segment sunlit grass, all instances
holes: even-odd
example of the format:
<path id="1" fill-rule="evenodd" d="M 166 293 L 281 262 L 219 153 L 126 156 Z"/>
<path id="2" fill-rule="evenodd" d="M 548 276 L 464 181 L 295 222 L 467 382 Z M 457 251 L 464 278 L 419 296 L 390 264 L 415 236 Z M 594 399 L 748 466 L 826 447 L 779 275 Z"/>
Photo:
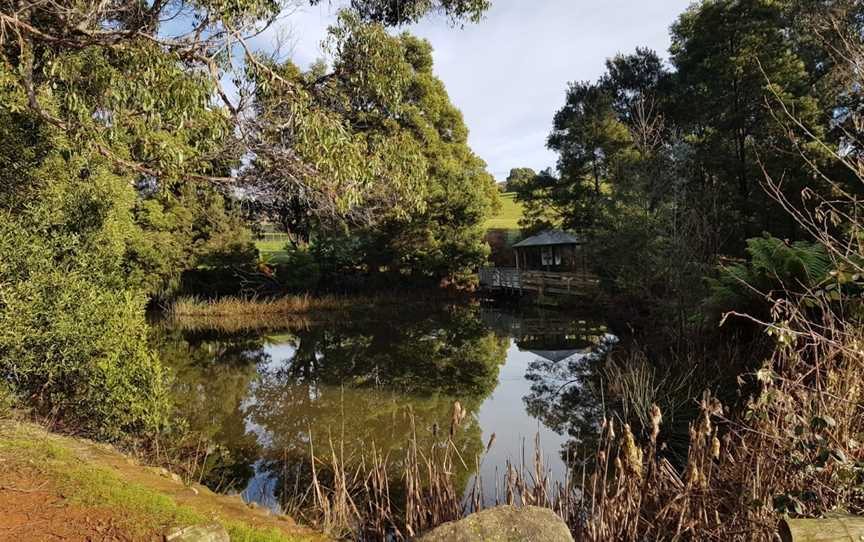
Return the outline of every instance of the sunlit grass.
<path id="1" fill-rule="evenodd" d="M 217 520 L 228 532 L 232 541 L 257 542 L 298 542 L 306 538 L 286 534 L 271 527 L 266 528 L 254 527 L 240 520 L 214 517 L 216 510 L 207 510 L 206 514 L 189 506 L 178 504 L 174 498 L 142 484 L 125 479 L 111 468 L 99 464 L 97 459 L 88 459 L 68 447 L 65 440 L 49 436 L 15 423 L 9 423 L 4 427 L 0 439 L 0 461 L 10 468 L 19 462 L 37 466 L 40 475 L 50 480 L 51 486 L 60 490 L 69 504 L 111 510 L 120 518 L 124 518 L 123 527 L 139 536 L 161 531 L 170 526 L 201 525 Z"/>
<path id="2" fill-rule="evenodd" d="M 488 218 L 484 224 L 485 229 L 519 229 L 519 221 L 523 215 L 523 208 L 521 203 L 515 201 L 516 192 L 499 193 L 499 200 L 501 204 L 500 211 L 494 216 Z"/>
<path id="3" fill-rule="evenodd" d="M 286 248 L 288 241 L 286 234 L 265 234 L 264 238 L 254 241 L 257 248 L 263 260 L 273 264 L 289 263 L 289 257 Z"/>
<path id="4" fill-rule="evenodd" d="M 312 311 L 328 311 L 346 309 L 359 303 L 357 299 L 342 298 L 330 296 L 288 295 L 269 298 L 253 298 L 227 297 L 215 299 L 202 299 L 194 297 L 185 297 L 177 299 L 171 306 L 170 313 L 172 317 L 230 317 L 243 315 L 258 316 L 265 314 L 277 315 L 284 314 L 303 314 Z"/>

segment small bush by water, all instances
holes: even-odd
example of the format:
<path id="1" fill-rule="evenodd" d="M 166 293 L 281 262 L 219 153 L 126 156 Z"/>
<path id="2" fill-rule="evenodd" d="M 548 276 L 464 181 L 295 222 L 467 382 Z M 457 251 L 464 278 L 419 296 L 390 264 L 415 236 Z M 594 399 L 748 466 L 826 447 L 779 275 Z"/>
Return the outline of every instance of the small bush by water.
<path id="1" fill-rule="evenodd" d="M 122 259 L 136 230 L 130 215 L 135 196 L 128 183 L 117 178 L 104 163 L 67 163 L 59 154 L 50 156 L 34 174 L 35 179 L 52 179 L 29 206 L 14 213 L 0 208 L 0 383 L 7 383 L 18 396 L 39 415 L 60 418 L 64 427 L 113 441 L 127 436 L 141 437 L 160 429 L 167 416 L 164 376 L 160 363 L 148 348 L 145 315 L 146 295 L 141 285 L 129 274 Z M 89 172 L 85 180 L 78 170 Z"/>

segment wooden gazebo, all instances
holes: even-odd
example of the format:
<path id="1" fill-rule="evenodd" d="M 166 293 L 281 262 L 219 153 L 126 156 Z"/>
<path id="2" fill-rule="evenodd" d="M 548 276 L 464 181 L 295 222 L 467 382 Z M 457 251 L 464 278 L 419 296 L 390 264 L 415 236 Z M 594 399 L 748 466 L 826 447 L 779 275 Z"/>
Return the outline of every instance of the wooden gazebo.
<path id="1" fill-rule="evenodd" d="M 558 230 L 547 230 L 516 243 L 512 246 L 516 267 L 488 267 L 480 269 L 479 275 L 481 287 L 492 290 L 515 291 L 519 292 L 532 291 L 544 295 L 579 295 L 587 293 L 596 287 L 597 279 L 589 272 L 588 259 L 581 239 L 573 234 Z"/>
<path id="2" fill-rule="evenodd" d="M 569 233 L 558 230 L 547 230 L 527 238 L 513 245 L 517 270 L 524 271 L 536 271 L 582 273 L 586 271 L 587 264 L 582 246 L 583 244 L 581 239 Z"/>

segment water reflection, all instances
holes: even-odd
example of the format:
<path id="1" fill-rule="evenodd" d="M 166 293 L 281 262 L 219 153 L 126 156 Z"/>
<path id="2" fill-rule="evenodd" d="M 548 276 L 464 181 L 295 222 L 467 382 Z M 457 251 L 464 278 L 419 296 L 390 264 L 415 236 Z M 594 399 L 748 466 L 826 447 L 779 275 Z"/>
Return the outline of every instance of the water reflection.
<path id="1" fill-rule="evenodd" d="M 314 445 L 316 456 L 327 457 L 335 451 L 346 463 L 368 461 L 373 448 L 389 456 L 396 477 L 409 440 L 415 436 L 423 449 L 449 430 L 454 400 L 460 402 L 467 414 L 452 439 L 467 465 L 457 475 L 462 491 L 470 485 L 475 459 L 495 432 L 498 441 L 483 461 L 481 475 L 489 498 L 494 495 L 494 481 L 507 459 L 518 463 L 524 449 L 532 455 L 534 435 L 538 433 L 554 480 L 563 475 L 563 450 L 595 421 L 599 405 L 573 390 L 588 388 L 598 356 L 597 347 L 609 339 L 604 327 L 590 320 L 548 311 L 521 312 L 471 304 L 396 311 L 380 310 L 340 320 L 274 332 L 224 333 L 162 329 L 156 338 L 164 361 L 177 375 L 174 391 L 178 407 L 191 428 L 213 443 L 201 479 L 209 486 L 224 490 L 245 490 L 246 497 L 271 506 L 284 505 L 304 491 L 311 480 L 310 444 Z M 563 380 L 573 380 L 574 368 L 584 380 L 557 390 Z"/>
<path id="2" fill-rule="evenodd" d="M 524 399 L 528 414 L 535 417 L 551 430 L 568 437 L 566 444 L 559 452 L 572 463 L 581 462 L 596 451 L 596 438 L 604 413 L 604 390 L 601 378 L 601 368 L 607 352 L 617 341 L 612 335 L 599 338 L 593 349 L 559 360 L 544 358 L 533 361 L 527 369 L 525 377 L 532 383 L 530 392 Z"/>

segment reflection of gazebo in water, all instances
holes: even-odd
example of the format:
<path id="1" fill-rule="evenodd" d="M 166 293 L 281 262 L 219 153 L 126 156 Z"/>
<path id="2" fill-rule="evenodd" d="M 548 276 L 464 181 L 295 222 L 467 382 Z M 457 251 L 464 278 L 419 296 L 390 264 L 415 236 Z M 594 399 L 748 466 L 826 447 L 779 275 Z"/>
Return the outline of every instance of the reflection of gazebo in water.
<path id="1" fill-rule="evenodd" d="M 542 312 L 531 316 L 519 316 L 498 311 L 481 308 L 481 318 L 485 324 L 491 328 L 505 333 L 514 338 L 514 342 L 520 350 L 527 351 L 554 362 L 566 359 L 576 354 L 588 353 L 601 343 L 607 334 L 607 329 L 604 325 L 584 319 L 566 318 L 559 314 Z"/>

